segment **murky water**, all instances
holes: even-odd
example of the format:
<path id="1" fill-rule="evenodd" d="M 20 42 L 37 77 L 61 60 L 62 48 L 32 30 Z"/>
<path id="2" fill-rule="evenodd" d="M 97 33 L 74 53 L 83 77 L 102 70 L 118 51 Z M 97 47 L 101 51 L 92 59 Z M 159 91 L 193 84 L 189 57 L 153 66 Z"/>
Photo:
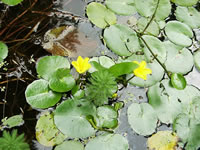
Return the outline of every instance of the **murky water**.
<path id="1" fill-rule="evenodd" d="M 101 39 L 102 31 L 88 22 L 85 16 L 85 7 L 89 1 L 83 0 L 58 0 L 53 3 L 52 1 L 38 1 L 36 5 L 15 24 L 11 26 L 6 32 L 1 35 L 0 40 L 5 40 L 10 48 L 9 56 L 6 60 L 8 65 L 0 69 L 0 74 L 2 78 L 0 80 L 0 116 L 1 120 L 5 116 L 11 117 L 10 116 L 22 113 L 24 116 L 25 124 L 19 128 L 20 133 L 24 132 L 27 140 L 32 147 L 31 149 L 40 150 L 50 150 L 53 148 L 48 148 L 41 145 L 35 140 L 35 133 L 36 117 L 40 111 L 32 110 L 31 107 L 26 102 L 24 94 L 27 85 L 37 78 L 37 75 L 35 69 L 35 62 L 39 58 L 46 55 L 51 55 L 43 49 L 41 45 L 45 32 L 52 28 L 64 25 L 74 25 L 77 29 L 75 35 L 77 35 L 74 40 L 75 42 L 74 52 L 72 57 L 75 57 L 79 55 L 86 56 L 99 56 L 103 54 L 111 57 L 116 58 L 116 55 L 109 51 L 103 44 Z M 116 130 L 116 133 L 120 133 L 127 138 L 129 142 L 130 150 L 145 150 L 147 138 L 136 134 L 131 128 L 127 119 L 127 107 L 133 102 L 147 102 L 146 89 L 135 87 L 128 85 L 128 87 L 118 92 L 119 97 L 118 101 L 124 101 L 126 105 L 120 112 L 119 122 L 119 126 Z M 35 1 L 24 0 L 27 1 L 20 6 L 9 8 L 9 14 L 6 13 L 4 19 L 7 18 L 7 22 L 3 22 L 1 25 L 2 28 L 16 17 L 16 11 L 19 15 Z M 200 88 L 200 81 L 198 80 L 200 76 L 199 72 L 195 68 L 194 70 L 188 74 L 186 78 L 188 83 Z M 171 128 L 163 125 L 158 130 L 164 130 Z M 31 31 L 38 24 L 37 32 Z M 19 42 L 12 42 L 19 39 L 25 39 Z M 0 5 L 1 10 L 5 9 L 3 5 Z M 18 32 L 14 33 L 18 28 L 22 28 Z M 73 40 L 69 36 L 67 40 Z M 54 11 L 54 15 L 50 14 Z"/>

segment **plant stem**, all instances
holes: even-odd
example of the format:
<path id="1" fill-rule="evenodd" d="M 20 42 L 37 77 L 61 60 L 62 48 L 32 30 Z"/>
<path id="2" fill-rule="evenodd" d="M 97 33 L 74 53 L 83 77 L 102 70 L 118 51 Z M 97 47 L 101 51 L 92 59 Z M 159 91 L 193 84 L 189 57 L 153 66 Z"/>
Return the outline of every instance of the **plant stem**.
<path id="1" fill-rule="evenodd" d="M 165 71 L 170 79 L 170 73 L 169 72 L 166 68 L 164 64 L 162 64 L 162 63 L 153 52 L 149 45 L 147 43 L 142 36 L 139 36 L 139 38 L 143 41 L 147 48 L 156 60 L 161 66 Z"/>
<path id="2" fill-rule="evenodd" d="M 159 4 L 160 0 L 158 0 L 156 6 L 155 10 L 150 20 L 144 29 L 141 34 L 143 35 L 144 33 L 147 29 L 155 17 Z"/>

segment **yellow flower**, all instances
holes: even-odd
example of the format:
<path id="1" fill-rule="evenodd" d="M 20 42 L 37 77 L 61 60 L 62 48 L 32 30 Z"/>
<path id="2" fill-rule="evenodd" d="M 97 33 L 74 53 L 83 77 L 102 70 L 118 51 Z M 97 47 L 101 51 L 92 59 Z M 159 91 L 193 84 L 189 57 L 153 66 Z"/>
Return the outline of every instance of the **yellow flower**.
<path id="1" fill-rule="evenodd" d="M 146 63 L 147 62 L 143 61 L 140 63 L 137 61 L 132 61 L 135 63 L 139 65 L 140 66 L 133 71 L 133 72 L 135 75 L 136 76 L 141 78 L 145 80 L 147 79 L 147 74 L 151 74 L 152 72 L 152 70 L 148 68 L 146 68 Z"/>
<path id="2" fill-rule="evenodd" d="M 77 72 L 81 74 L 86 72 L 87 70 L 91 68 L 91 64 L 88 63 L 89 59 L 87 56 L 84 60 L 80 55 L 77 60 L 78 61 L 72 61 L 72 64 L 75 68 Z"/>

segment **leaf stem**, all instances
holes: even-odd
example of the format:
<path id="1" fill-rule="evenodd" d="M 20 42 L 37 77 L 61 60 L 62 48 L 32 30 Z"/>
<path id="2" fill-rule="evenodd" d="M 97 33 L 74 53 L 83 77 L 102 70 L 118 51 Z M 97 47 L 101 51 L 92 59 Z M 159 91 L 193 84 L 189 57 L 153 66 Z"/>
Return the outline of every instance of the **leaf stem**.
<path id="1" fill-rule="evenodd" d="M 168 70 L 167 70 L 165 66 L 157 57 L 153 52 L 149 45 L 147 43 L 141 35 L 139 35 L 139 37 L 144 43 L 149 51 L 160 65 L 165 71 L 166 72 L 168 77 L 170 78 L 170 74 Z"/>
<path id="2" fill-rule="evenodd" d="M 159 5 L 160 1 L 161 0 L 158 0 L 156 6 L 155 10 L 150 20 L 144 29 L 141 34 L 143 35 L 144 33 L 150 25 L 153 20 L 154 19 Z"/>

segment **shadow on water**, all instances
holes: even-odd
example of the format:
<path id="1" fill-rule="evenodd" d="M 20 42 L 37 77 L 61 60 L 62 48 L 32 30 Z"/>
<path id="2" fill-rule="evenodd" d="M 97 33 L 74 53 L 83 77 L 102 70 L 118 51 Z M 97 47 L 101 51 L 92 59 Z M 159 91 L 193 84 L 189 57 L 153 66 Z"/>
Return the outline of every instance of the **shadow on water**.
<path id="1" fill-rule="evenodd" d="M 71 40 L 74 45 L 67 45 L 76 51 L 78 46 L 80 50 L 84 44 L 88 42 L 88 36 L 95 40 L 98 52 L 92 55 L 101 55 L 102 53 L 115 58 L 115 55 L 109 51 L 104 47 L 100 38 L 101 32 L 98 28 L 92 26 L 87 20 L 85 16 L 85 7 L 90 0 L 59 0 L 55 1 L 47 0 L 25 0 L 22 4 L 17 6 L 8 8 L 4 5 L 0 3 L 0 40 L 5 42 L 9 47 L 9 55 L 4 66 L 0 70 L 0 118 L 8 117 L 19 114 L 23 114 L 25 122 L 23 126 L 17 128 L 21 134 L 24 131 L 26 139 L 31 146 L 31 149 L 44 150 L 49 150 L 53 148 L 43 147 L 36 142 L 35 135 L 35 127 L 39 111 L 33 110 L 26 102 L 24 93 L 27 85 L 37 78 L 35 67 L 37 59 L 43 56 L 51 54 L 42 48 L 41 44 L 44 34 L 50 29 L 64 25 L 72 25 L 79 29 L 72 32 L 73 36 L 67 36 L 66 41 Z M 125 101 L 126 103 L 125 107 L 120 112 L 120 124 L 116 132 L 122 134 L 129 140 L 130 150 L 145 150 L 147 138 L 136 134 L 130 127 L 126 116 L 128 107 L 133 101 L 146 102 L 147 100 L 145 89 L 129 86 L 128 87 L 119 92 L 118 95 L 120 96 L 119 101 Z M 199 87 L 200 83 L 195 82 L 199 76 L 199 73 L 194 68 L 193 72 L 189 73 L 187 77 L 188 82 Z M 79 53 L 75 55 L 80 55 L 85 56 L 85 51 L 81 49 Z M 89 49 L 92 45 L 86 44 L 84 49 Z M 163 125 L 160 130 L 170 129 Z M 64 45 L 65 41 L 60 42 Z"/>

